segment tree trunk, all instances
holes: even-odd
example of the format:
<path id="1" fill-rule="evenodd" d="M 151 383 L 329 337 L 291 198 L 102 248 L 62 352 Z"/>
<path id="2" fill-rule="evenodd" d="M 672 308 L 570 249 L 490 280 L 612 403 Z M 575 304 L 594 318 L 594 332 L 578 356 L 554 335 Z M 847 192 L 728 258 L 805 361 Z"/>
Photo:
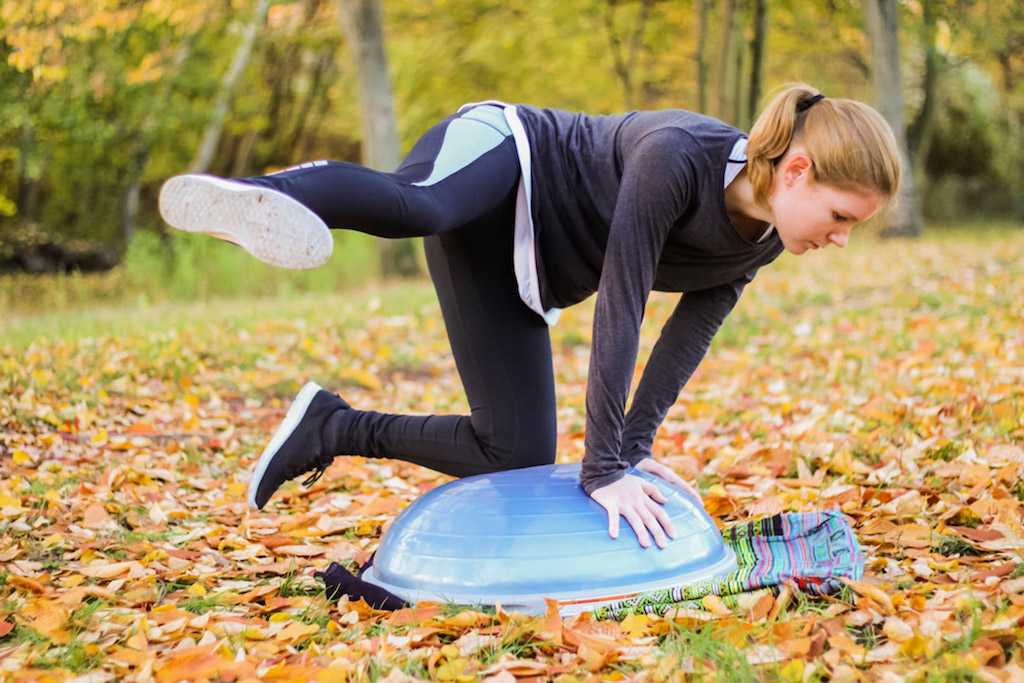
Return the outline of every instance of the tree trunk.
<path id="1" fill-rule="evenodd" d="M 1014 55 L 1011 46 L 997 52 L 996 56 L 999 63 L 1004 83 L 1004 92 L 1013 94 L 1016 87 L 1016 80 L 1011 59 Z M 1005 112 L 1007 128 L 1011 131 L 1016 131 L 1011 140 L 1015 139 L 1019 141 L 1024 135 L 1024 108 L 1008 107 Z M 1011 181 L 1011 187 L 1024 187 L 1024 154 L 1018 154 L 1015 172 Z M 1018 221 L 1024 222 L 1024 192 L 1017 192 L 1013 211 Z"/>
<path id="2" fill-rule="evenodd" d="M 733 22 L 733 29 L 734 33 L 731 42 L 733 54 L 732 59 L 732 67 L 730 73 L 730 81 L 732 85 L 731 105 L 732 123 L 737 126 L 742 126 L 745 115 L 744 108 L 746 100 L 743 95 L 743 87 L 746 83 L 743 74 L 743 66 L 745 55 L 745 45 L 743 39 L 743 23 L 742 14 L 745 13 L 745 8 L 740 7 Z"/>
<path id="3" fill-rule="evenodd" d="M 709 6 L 712 0 L 696 0 L 698 32 L 696 39 L 695 59 L 697 74 L 697 110 L 702 113 L 706 113 L 708 104 L 707 99 L 707 84 L 708 66 L 705 47 L 708 33 L 708 22 Z"/>
<path id="4" fill-rule="evenodd" d="M 384 42 L 380 0 L 338 0 L 340 22 L 358 73 L 360 100 L 364 131 L 362 153 L 364 164 L 377 170 L 392 171 L 400 164 L 396 117 L 394 109 L 393 93 Z M 381 271 L 384 276 L 415 276 L 421 272 L 417 255 L 419 240 L 394 240 L 382 239 L 380 243 Z"/>
<path id="5" fill-rule="evenodd" d="M 733 57 L 732 45 L 734 17 L 735 17 L 737 0 L 726 0 L 724 8 L 721 26 L 722 34 L 718 64 L 717 84 L 718 92 L 718 100 L 717 115 L 723 119 L 728 118 L 730 109 L 729 101 L 732 90 L 729 76 L 732 71 Z"/>
<path id="6" fill-rule="evenodd" d="M 123 255 L 136 229 L 140 193 L 143 173 L 154 143 L 154 132 L 158 116 L 165 112 L 173 87 L 175 76 L 180 73 L 193 48 L 196 39 L 195 35 L 191 40 L 183 43 L 176 51 L 170 68 L 160 83 L 160 88 L 151 106 L 144 117 L 135 136 L 135 146 L 131 153 L 126 175 L 130 180 L 122 200 L 121 231 L 121 243 L 116 250 Z M 157 221 L 158 233 L 164 246 L 167 263 L 171 263 L 175 256 L 173 243 L 163 221 Z"/>
<path id="7" fill-rule="evenodd" d="M 888 223 L 881 232 L 885 236 L 918 236 L 921 231 L 921 219 L 913 172 L 913 166 L 909 153 L 903 109 L 903 87 L 901 79 L 898 34 L 898 0 L 864 0 L 865 21 L 872 48 L 872 77 L 878 109 L 892 127 L 900 151 L 903 168 L 901 188 L 898 198 L 888 216 Z"/>
<path id="8" fill-rule="evenodd" d="M 231 167 L 230 175 L 233 177 L 239 177 L 247 174 L 253 149 L 258 138 L 258 131 L 255 129 L 249 129 L 242 137 L 235 152 Z"/>
<path id="9" fill-rule="evenodd" d="M 623 87 L 625 106 L 628 110 L 637 107 L 636 89 L 633 77 L 636 68 L 639 49 L 642 43 L 643 32 L 649 16 L 653 0 L 641 0 L 638 17 L 632 33 L 629 37 L 629 44 L 627 48 L 623 49 L 623 41 L 616 29 L 614 19 L 615 9 L 620 0 L 606 0 L 604 17 L 613 61 L 613 67 Z"/>
<path id="10" fill-rule="evenodd" d="M 767 0 L 754 0 L 753 17 L 753 35 L 750 45 L 751 63 L 750 78 L 749 82 L 748 115 L 745 122 L 747 129 L 751 128 L 758 112 L 758 107 L 761 96 L 763 80 L 763 64 L 766 34 L 767 30 Z"/>
<path id="11" fill-rule="evenodd" d="M 241 75 L 249 61 L 257 33 L 265 22 L 270 0 L 256 0 L 256 6 L 253 15 L 243 30 L 242 39 L 236 50 L 231 64 L 223 79 L 214 103 L 213 112 L 204 132 L 203 139 L 189 168 L 191 173 L 202 173 L 208 169 L 216 152 L 223 129 L 224 123 L 233 94 Z"/>
<path id="12" fill-rule="evenodd" d="M 31 122 L 26 122 L 22 130 L 19 154 L 19 180 L 16 201 L 18 213 L 18 221 L 22 224 L 35 222 L 39 204 L 40 174 L 33 177 L 29 170 L 29 161 L 34 152 L 35 142 L 35 135 Z"/>

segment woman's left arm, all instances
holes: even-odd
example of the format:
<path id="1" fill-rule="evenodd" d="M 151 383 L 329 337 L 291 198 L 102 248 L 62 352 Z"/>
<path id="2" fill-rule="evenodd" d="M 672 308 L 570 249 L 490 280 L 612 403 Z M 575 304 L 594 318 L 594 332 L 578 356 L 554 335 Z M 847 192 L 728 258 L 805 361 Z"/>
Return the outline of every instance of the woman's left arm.
<path id="1" fill-rule="evenodd" d="M 704 290 L 693 291 L 683 295 L 663 328 L 646 365 L 625 420 L 621 458 L 633 467 L 650 455 L 654 435 L 681 390 L 704 357 L 711 342 L 725 318 L 736 305 L 744 288 L 753 278 L 756 271 L 752 271 L 732 282 Z"/>

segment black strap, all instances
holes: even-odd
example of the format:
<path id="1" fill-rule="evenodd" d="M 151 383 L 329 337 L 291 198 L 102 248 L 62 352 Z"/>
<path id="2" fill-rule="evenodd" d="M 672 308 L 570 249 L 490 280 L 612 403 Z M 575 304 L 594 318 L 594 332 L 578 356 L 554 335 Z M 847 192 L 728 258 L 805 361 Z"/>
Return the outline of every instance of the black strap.
<path id="1" fill-rule="evenodd" d="M 809 98 L 799 102 L 796 107 L 797 113 L 802 113 L 819 101 L 826 97 L 820 93 Z"/>

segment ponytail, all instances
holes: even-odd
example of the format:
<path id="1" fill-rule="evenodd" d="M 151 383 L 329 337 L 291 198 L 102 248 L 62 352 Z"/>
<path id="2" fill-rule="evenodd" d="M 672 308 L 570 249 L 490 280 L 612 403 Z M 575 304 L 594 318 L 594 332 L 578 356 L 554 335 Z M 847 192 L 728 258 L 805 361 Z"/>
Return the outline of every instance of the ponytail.
<path id="1" fill-rule="evenodd" d="M 772 190 L 777 163 L 795 143 L 799 143 L 813 161 L 812 177 L 818 182 L 846 190 L 869 190 L 879 193 L 887 203 L 898 194 L 901 175 L 901 166 L 899 150 L 890 126 L 874 108 L 856 100 L 827 98 L 812 86 L 802 83 L 785 84 L 763 110 L 752 127 L 747 145 L 748 173 L 756 202 L 766 207 Z"/>

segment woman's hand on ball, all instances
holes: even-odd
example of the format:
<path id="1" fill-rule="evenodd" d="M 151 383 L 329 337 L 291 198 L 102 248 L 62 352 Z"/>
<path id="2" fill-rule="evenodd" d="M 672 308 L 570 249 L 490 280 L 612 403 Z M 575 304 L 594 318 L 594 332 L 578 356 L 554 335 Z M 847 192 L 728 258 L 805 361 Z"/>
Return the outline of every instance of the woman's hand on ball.
<path id="1" fill-rule="evenodd" d="M 636 534 L 641 546 L 645 548 L 649 547 L 651 534 L 660 548 L 664 548 L 675 533 L 670 519 L 663 506 L 667 499 L 656 485 L 637 476 L 627 474 L 618 480 L 593 491 L 590 496 L 607 510 L 609 523 L 609 534 L 613 539 L 618 537 L 620 516 L 625 517 Z"/>

